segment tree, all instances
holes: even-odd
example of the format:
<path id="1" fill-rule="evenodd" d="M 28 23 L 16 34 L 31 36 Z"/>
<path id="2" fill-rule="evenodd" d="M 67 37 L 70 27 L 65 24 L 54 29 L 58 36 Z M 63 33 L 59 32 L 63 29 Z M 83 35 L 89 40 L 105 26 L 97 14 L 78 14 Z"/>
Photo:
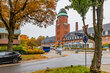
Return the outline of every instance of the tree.
<path id="1" fill-rule="evenodd" d="M 103 19 L 103 6 L 104 0 L 68 0 L 72 3 L 71 4 L 70 6 L 66 6 L 67 9 L 72 8 L 74 9 L 81 15 L 84 27 L 85 34 L 87 35 L 89 39 L 93 40 L 95 43 L 95 48 L 94 55 L 90 69 L 90 72 L 93 73 L 101 73 L 100 68 L 101 64 L 102 50 L 102 35 L 103 27 L 102 29 Z M 89 35 L 87 31 L 85 20 L 86 13 L 87 13 L 90 7 L 93 7 L 93 21 L 94 35 L 95 33 L 94 37 Z M 97 18 L 97 23 L 96 20 L 96 16 Z M 97 17 L 96 15 L 97 12 Z"/>
<path id="2" fill-rule="evenodd" d="M 26 43 L 26 45 L 31 49 L 33 49 L 34 46 L 36 46 L 35 41 L 35 40 L 36 39 L 33 38 L 29 39 Z"/>
<path id="3" fill-rule="evenodd" d="M 31 22 L 36 25 L 40 27 L 46 27 L 52 25 L 56 15 L 55 9 L 56 11 L 56 4 L 54 3 L 57 3 L 53 0 L 0 0 L 0 19 L 2 23 L 6 28 L 6 31 L 7 29 L 9 35 L 8 36 L 8 51 L 12 51 L 13 41 L 14 33 L 14 29 L 15 31 L 16 26 L 20 26 L 23 25 L 23 21 L 24 23 L 27 22 Z"/>
<path id="4" fill-rule="evenodd" d="M 36 41 L 35 41 L 38 46 L 41 46 L 41 41 L 46 38 L 43 36 L 39 36 Z"/>

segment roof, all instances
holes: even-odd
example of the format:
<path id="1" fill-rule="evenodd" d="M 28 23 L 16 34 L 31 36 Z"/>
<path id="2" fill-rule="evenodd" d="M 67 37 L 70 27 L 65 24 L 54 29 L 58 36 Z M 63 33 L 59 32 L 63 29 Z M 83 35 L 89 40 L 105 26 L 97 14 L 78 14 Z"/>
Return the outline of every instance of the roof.
<path id="1" fill-rule="evenodd" d="M 67 11 L 63 8 L 61 9 L 60 10 L 57 16 L 57 17 L 62 16 L 67 16 L 68 18 Z"/>
<path id="2" fill-rule="evenodd" d="M 40 43 L 54 43 L 55 41 L 55 36 L 51 36 L 53 37 L 47 37 Z"/>
<path id="3" fill-rule="evenodd" d="M 106 23 L 108 24 L 104 24 L 103 27 L 103 31 L 110 30 L 110 23 Z"/>
<path id="4" fill-rule="evenodd" d="M 77 36 L 76 33 L 80 33 L 84 34 L 83 30 L 77 30 L 79 31 L 75 31 L 68 33 L 70 34 L 64 35 L 65 39 L 67 37 Z M 48 43 L 55 42 L 55 36 L 51 37 L 48 37 L 43 40 L 42 43 Z M 109 30 L 110 32 L 110 23 L 106 24 L 104 24 L 103 27 L 103 31 L 105 31 Z M 91 27 L 87 29 L 88 33 L 91 34 L 92 33 L 93 35 L 94 32 L 93 27 Z M 110 36 L 110 33 L 109 34 Z"/>
<path id="5" fill-rule="evenodd" d="M 77 30 L 79 31 L 75 31 L 71 32 L 64 37 L 67 37 L 75 36 L 75 33 L 84 33 L 83 30 Z M 103 31 L 105 31 L 110 30 L 110 23 L 106 24 L 102 24 L 104 25 L 101 27 L 103 27 Z M 87 31 L 89 34 L 93 34 L 94 32 L 94 31 L 93 27 L 91 27 L 87 29 Z M 109 33 L 109 35 L 110 35 L 110 34 Z"/>
<path id="6" fill-rule="evenodd" d="M 0 34 L 8 34 L 8 30 L 7 32 L 6 28 L 0 28 Z M 15 29 L 14 34 L 18 34 L 18 35 L 22 32 L 20 30 L 16 30 Z"/>
<path id="7" fill-rule="evenodd" d="M 62 13 L 66 13 L 67 15 L 67 11 L 63 8 L 61 8 L 58 14 Z"/>

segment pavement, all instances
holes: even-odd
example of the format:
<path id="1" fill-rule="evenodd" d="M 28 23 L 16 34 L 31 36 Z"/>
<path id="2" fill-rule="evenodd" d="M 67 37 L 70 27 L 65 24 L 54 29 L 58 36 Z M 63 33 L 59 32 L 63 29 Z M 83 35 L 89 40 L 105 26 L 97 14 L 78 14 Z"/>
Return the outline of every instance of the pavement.
<path id="1" fill-rule="evenodd" d="M 10 66 L 4 66 L 2 67 L 1 65 L 0 69 L 0 73 L 30 73 L 34 71 L 46 69 L 47 67 L 52 68 L 63 67 L 73 65 L 85 65 L 85 56 L 83 52 L 80 52 L 77 54 L 76 55 L 74 51 L 65 51 L 62 53 L 63 55 L 67 54 L 69 56 L 61 57 L 61 56 L 57 54 L 55 56 L 55 52 L 53 51 L 51 52 L 50 53 L 50 54 L 45 55 L 50 57 L 50 59 L 47 59 L 39 61 L 34 61 L 26 63 L 12 65 Z M 104 52 L 103 54 L 102 61 L 102 65 L 101 69 L 104 71 L 106 71 L 110 73 L 110 52 Z M 88 53 L 87 56 L 87 63 L 89 67 L 91 65 L 91 61 L 92 59 L 93 53 Z M 54 57 L 54 58 L 51 57 L 56 56 L 57 58 Z"/>

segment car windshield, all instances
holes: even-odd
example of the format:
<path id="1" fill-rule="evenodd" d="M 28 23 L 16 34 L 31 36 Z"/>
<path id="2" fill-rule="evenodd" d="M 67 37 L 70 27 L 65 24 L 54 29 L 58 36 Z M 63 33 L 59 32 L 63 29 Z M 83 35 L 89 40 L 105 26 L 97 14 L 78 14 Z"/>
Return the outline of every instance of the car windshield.
<path id="1" fill-rule="evenodd" d="M 5 55 L 5 52 L 1 52 L 0 55 L 1 56 Z"/>

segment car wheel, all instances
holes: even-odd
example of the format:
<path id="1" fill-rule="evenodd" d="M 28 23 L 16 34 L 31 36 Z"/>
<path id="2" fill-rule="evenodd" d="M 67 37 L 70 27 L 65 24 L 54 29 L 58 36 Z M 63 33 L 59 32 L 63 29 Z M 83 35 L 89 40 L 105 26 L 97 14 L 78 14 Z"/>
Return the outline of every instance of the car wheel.
<path id="1" fill-rule="evenodd" d="M 13 61 L 13 63 L 18 63 L 18 59 L 16 58 L 14 58 Z"/>

